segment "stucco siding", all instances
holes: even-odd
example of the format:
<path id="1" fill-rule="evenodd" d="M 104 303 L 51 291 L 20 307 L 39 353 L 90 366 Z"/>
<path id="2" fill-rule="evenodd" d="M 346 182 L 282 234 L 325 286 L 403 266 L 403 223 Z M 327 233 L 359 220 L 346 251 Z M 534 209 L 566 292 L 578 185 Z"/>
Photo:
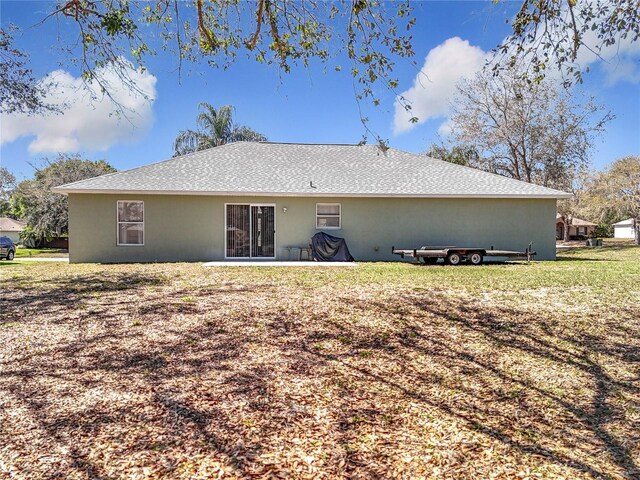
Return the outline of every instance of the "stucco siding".
<path id="1" fill-rule="evenodd" d="M 523 250 L 532 240 L 539 259 L 555 259 L 555 225 L 556 203 L 554 199 L 482 199 L 346 198 L 246 197 L 78 194 L 69 194 L 70 262 L 137 262 L 223 260 L 225 244 L 225 203 L 276 204 L 276 258 L 286 260 L 289 254 L 286 247 L 307 245 L 315 232 L 315 203 L 340 203 L 342 207 L 342 229 L 326 231 L 330 234 L 345 238 L 354 257 L 358 260 L 399 260 L 391 252 L 391 246 L 411 248 L 426 244 L 446 244 Z M 145 228 L 144 246 L 116 246 L 116 206 L 117 200 L 144 200 Z"/>
<path id="2" fill-rule="evenodd" d="M 632 226 L 614 226 L 614 238 L 629 239 L 630 239 L 634 238 L 634 234 Z"/>

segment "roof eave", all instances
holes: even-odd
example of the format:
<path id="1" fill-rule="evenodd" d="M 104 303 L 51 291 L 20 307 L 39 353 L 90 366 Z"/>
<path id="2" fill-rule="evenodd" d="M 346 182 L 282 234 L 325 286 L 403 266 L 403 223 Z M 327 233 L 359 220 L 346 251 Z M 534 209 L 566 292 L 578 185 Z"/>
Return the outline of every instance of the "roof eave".
<path id="1" fill-rule="evenodd" d="M 123 190 L 101 189 L 78 189 L 55 187 L 51 189 L 54 193 L 66 194 L 101 194 L 124 195 L 178 195 L 201 196 L 241 196 L 264 197 L 299 197 L 372 198 L 502 198 L 525 199 L 557 199 L 572 198 L 572 194 L 562 192 L 546 194 L 405 194 L 383 193 L 357 193 L 335 192 L 265 192 L 243 191 L 195 191 L 173 190 Z"/>

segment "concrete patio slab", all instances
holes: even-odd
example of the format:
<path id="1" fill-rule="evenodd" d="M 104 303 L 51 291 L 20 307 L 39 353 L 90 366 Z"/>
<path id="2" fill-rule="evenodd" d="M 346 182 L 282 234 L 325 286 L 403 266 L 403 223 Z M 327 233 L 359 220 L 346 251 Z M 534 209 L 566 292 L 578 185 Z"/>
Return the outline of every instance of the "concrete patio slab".
<path id="1" fill-rule="evenodd" d="M 207 262 L 202 265 L 205 267 L 357 267 L 358 265 L 353 262 L 326 262 L 304 261 L 266 261 L 248 260 L 246 261 L 217 261 Z"/>

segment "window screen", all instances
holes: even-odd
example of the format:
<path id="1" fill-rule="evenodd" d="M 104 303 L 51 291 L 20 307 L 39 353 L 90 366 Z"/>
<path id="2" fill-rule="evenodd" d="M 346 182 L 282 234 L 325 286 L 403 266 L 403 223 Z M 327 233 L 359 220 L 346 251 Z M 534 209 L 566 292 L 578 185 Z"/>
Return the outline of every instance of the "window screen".
<path id="1" fill-rule="evenodd" d="M 117 245 L 144 245 L 144 202 L 140 201 L 117 201 Z"/>
<path id="2" fill-rule="evenodd" d="M 341 229 L 341 204 L 328 204 L 316 204 L 316 229 Z"/>

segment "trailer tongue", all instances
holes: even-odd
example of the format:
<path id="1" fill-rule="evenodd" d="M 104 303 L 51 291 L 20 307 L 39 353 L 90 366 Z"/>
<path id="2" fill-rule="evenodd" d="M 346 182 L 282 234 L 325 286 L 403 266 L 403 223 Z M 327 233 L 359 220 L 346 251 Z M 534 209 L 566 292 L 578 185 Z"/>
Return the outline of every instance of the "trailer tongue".
<path id="1" fill-rule="evenodd" d="M 413 249 L 397 249 L 392 246 L 392 253 L 398 255 L 402 258 L 406 256 L 411 257 L 426 264 L 435 264 L 441 257 L 447 263 L 451 265 L 458 265 L 464 260 L 473 265 L 480 265 L 486 257 L 522 258 L 530 262 L 537 253 L 531 249 L 532 243 L 523 251 L 499 250 L 474 247 L 440 246 L 423 246 Z"/>

